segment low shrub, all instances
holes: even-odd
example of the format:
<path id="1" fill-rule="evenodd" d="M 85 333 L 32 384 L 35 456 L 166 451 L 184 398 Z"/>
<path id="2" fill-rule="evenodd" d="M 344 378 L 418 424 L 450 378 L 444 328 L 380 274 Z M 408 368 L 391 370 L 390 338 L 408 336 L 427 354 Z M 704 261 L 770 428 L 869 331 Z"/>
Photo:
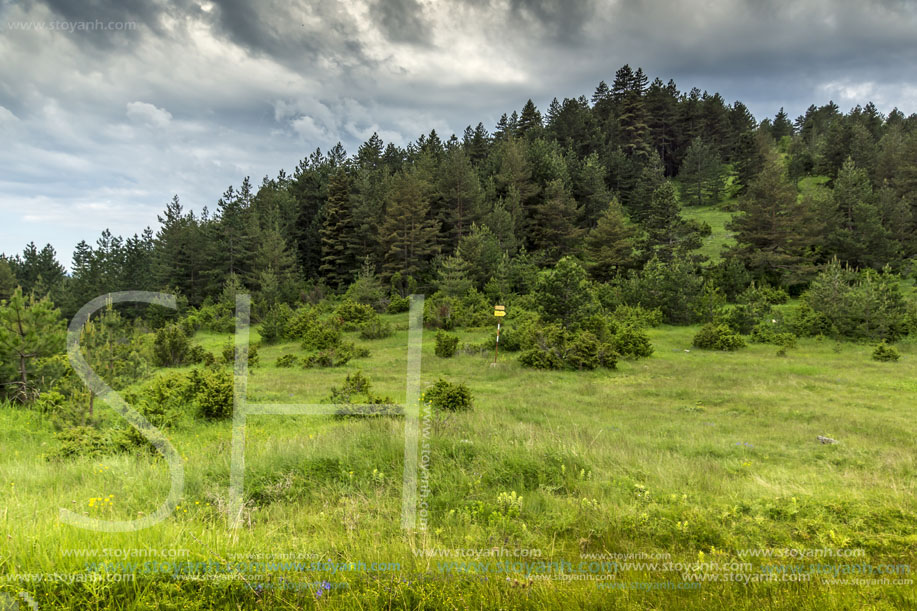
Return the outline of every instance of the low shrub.
<path id="1" fill-rule="evenodd" d="M 361 327 L 359 335 L 361 339 L 369 340 L 382 339 L 389 337 L 394 333 L 391 325 L 376 315 L 374 318 L 367 322 Z"/>
<path id="2" fill-rule="evenodd" d="M 442 358 L 448 358 L 453 357 L 458 347 L 459 338 L 455 335 L 447 333 L 443 331 L 438 331 L 435 337 L 435 355 Z"/>
<path id="3" fill-rule="evenodd" d="M 875 360 L 885 362 L 893 362 L 899 360 L 900 355 L 896 348 L 895 348 L 884 341 L 877 344 L 872 354 L 872 359 Z"/>
<path id="4" fill-rule="evenodd" d="M 320 322 L 316 321 L 307 329 L 302 337 L 302 345 L 305 350 L 325 350 L 333 348 L 341 343 L 341 329 L 336 325 L 326 322 Z"/>
<path id="5" fill-rule="evenodd" d="M 233 410 L 234 380 L 231 372 L 227 370 L 207 369 L 193 369 L 188 376 L 189 390 L 193 397 L 197 408 L 197 415 L 203 418 L 212 420 L 232 418 Z"/>
<path id="6" fill-rule="evenodd" d="M 314 307 L 304 306 L 294 311 L 289 318 L 286 325 L 284 334 L 287 339 L 296 340 L 303 340 L 314 325 L 318 323 L 318 314 Z"/>
<path id="7" fill-rule="evenodd" d="M 268 345 L 277 343 L 286 338 L 288 329 L 293 313 L 292 309 L 286 304 L 282 303 L 271 307 L 262 319 L 259 331 L 261 339 Z"/>
<path id="8" fill-rule="evenodd" d="M 233 365 L 235 361 L 235 357 L 237 353 L 236 349 L 233 343 L 226 343 L 223 347 L 221 353 L 221 359 L 223 364 L 229 365 Z M 251 368 L 257 367 L 260 363 L 259 354 L 259 345 L 253 343 L 248 345 L 248 366 Z"/>
<path id="9" fill-rule="evenodd" d="M 701 328 L 695 336 L 693 340 L 693 345 L 698 348 L 702 349 L 731 351 L 736 350 L 745 346 L 745 341 L 728 326 L 721 324 L 717 325 L 709 323 Z"/>
<path id="10" fill-rule="evenodd" d="M 637 305 L 622 305 L 617 306 L 612 313 L 612 317 L 615 322 L 624 325 L 628 325 L 638 328 L 655 327 L 661 325 L 663 321 L 663 314 L 659 308 L 648 309 Z"/>
<path id="11" fill-rule="evenodd" d="M 458 411 L 469 411 L 473 409 L 473 397 L 471 392 L 465 384 L 454 384 L 440 378 L 429 388 L 425 391 L 425 399 L 429 401 L 435 409 L 457 412 Z"/>
<path id="12" fill-rule="evenodd" d="M 402 297 L 397 295 L 393 295 L 388 305 L 387 310 L 388 314 L 394 314 L 408 312 L 410 308 L 410 299 L 407 297 Z"/>
<path id="13" fill-rule="evenodd" d="M 368 349 L 357 346 L 350 342 L 340 342 L 338 345 L 323 349 L 317 352 L 302 358 L 301 363 L 304 368 L 320 368 L 341 366 L 349 362 L 351 359 L 368 357 L 370 353 Z"/>
<path id="14" fill-rule="evenodd" d="M 291 354 L 287 354 L 279 357 L 275 363 L 276 367 L 281 368 L 287 368 L 292 367 L 300 363 L 300 359 L 295 355 Z"/>
<path id="15" fill-rule="evenodd" d="M 155 335 L 153 346 L 153 360 L 155 365 L 163 367 L 177 367 L 187 363 L 191 345 L 188 336 L 183 328 L 177 324 L 170 324 L 158 330 Z"/>
<path id="16" fill-rule="evenodd" d="M 364 324 L 376 317 L 376 312 L 372 306 L 356 302 L 346 298 L 336 309 L 333 315 L 343 331 L 354 331 L 360 328 Z"/>
<path id="17" fill-rule="evenodd" d="M 527 336 L 525 341 L 526 349 L 520 356 L 519 362 L 524 366 L 541 369 L 564 369 L 581 370 L 602 367 L 611 369 L 616 366 L 618 355 L 611 343 L 603 341 L 590 331 L 571 332 L 564 329 L 557 323 L 538 327 Z"/>
<path id="18" fill-rule="evenodd" d="M 620 326 L 614 335 L 611 342 L 614 349 L 617 353 L 624 357 L 637 358 L 643 358 L 651 356 L 654 350 L 648 335 L 641 329 L 628 324 Z"/>

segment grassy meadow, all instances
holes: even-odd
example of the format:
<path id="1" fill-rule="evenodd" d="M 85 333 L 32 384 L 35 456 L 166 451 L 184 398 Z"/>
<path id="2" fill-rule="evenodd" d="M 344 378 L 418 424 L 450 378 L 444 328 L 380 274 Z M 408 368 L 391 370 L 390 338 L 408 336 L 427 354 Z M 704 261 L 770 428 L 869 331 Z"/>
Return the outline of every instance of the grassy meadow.
<path id="1" fill-rule="evenodd" d="M 326 416 L 252 416 L 248 417 L 243 525 L 234 531 L 227 523 L 231 422 L 187 421 L 166 433 L 185 461 L 185 493 L 173 516 L 151 528 L 126 534 L 81 530 L 57 519 L 61 508 L 109 519 L 130 519 L 153 512 L 169 491 L 168 469 L 161 459 L 139 453 L 53 462 L 47 459 L 56 443 L 51 426 L 34 411 L 0 406 L 0 593 L 28 592 L 40 609 L 547 609 L 917 609 L 917 588 L 903 582 L 917 559 L 917 343 L 901 342 L 898 363 L 873 362 L 869 345 L 802 339 L 782 357 L 772 345 L 753 345 L 734 353 L 699 351 L 690 346 L 697 327 L 663 326 L 649 330 L 656 352 L 648 359 L 620 362 L 615 371 L 549 372 L 521 368 L 511 352 L 492 367 L 493 351 L 474 348 L 489 337 L 489 329 L 457 331 L 466 350 L 447 360 L 433 355 L 433 331 L 423 334 L 422 387 L 440 378 L 467 384 L 474 396 L 474 411 L 433 416 L 429 439 L 428 527 L 406 534 L 400 527 L 405 426 L 399 418 L 337 420 Z M 363 371 L 377 393 L 404 402 L 408 316 L 385 315 L 397 330 L 390 338 L 368 341 L 346 334 L 372 355 L 329 369 L 276 368 L 277 357 L 302 351 L 297 343 L 263 346 L 248 385 L 251 402 L 324 402 L 348 372 Z M 230 336 L 199 332 L 194 340 L 213 352 Z M 183 563 L 218 563 L 225 568 L 205 574 L 181 568 Z M 499 550 L 472 558 L 466 550 Z"/>

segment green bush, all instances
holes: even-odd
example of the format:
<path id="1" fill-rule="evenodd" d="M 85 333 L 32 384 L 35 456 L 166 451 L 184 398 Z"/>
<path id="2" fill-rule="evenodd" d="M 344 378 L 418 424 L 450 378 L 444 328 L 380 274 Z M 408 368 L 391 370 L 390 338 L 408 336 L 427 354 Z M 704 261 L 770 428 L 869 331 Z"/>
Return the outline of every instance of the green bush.
<path id="1" fill-rule="evenodd" d="M 603 341 L 590 331 L 573 332 L 565 330 L 558 324 L 550 324 L 537 327 L 528 334 L 524 343 L 526 349 L 520 356 L 519 361 L 523 366 L 541 369 L 566 369 L 579 370 L 603 367 L 611 369 L 616 366 L 618 355 L 611 343 Z"/>
<path id="2" fill-rule="evenodd" d="M 883 341 L 876 346 L 872 354 L 872 359 L 885 362 L 892 362 L 897 361 L 900 357 L 899 352 L 892 346 Z"/>
<path id="3" fill-rule="evenodd" d="M 229 342 L 224 345 L 221 352 L 221 357 L 223 364 L 230 365 L 234 365 L 235 359 L 237 352 L 234 343 Z M 259 345 L 254 343 L 248 345 L 248 366 L 252 368 L 256 367 L 260 364 L 259 353 Z"/>
<path id="4" fill-rule="evenodd" d="M 455 335 L 450 334 L 443 331 L 438 331 L 435 337 L 435 355 L 442 358 L 448 358 L 453 357 L 458 347 L 459 338 Z"/>
<path id="5" fill-rule="evenodd" d="M 227 370 L 205 369 L 194 369 L 188 374 L 189 388 L 197 407 L 197 414 L 201 417 L 214 420 L 230 418 L 233 414 L 233 401 L 234 381 L 233 374 Z"/>
<path id="6" fill-rule="evenodd" d="M 281 368 L 287 368 L 292 367 L 298 364 L 301 360 L 296 355 L 290 354 L 286 354 L 278 358 L 276 362 L 276 367 Z"/>
<path id="7" fill-rule="evenodd" d="M 693 339 L 693 345 L 698 348 L 702 349 L 731 351 L 736 350 L 745 346 L 745 342 L 739 335 L 735 334 L 731 328 L 724 324 L 717 325 L 709 323 L 702 327 Z"/>
<path id="8" fill-rule="evenodd" d="M 305 350 L 325 350 L 330 349 L 341 343 L 341 329 L 337 326 L 329 322 L 316 322 L 311 325 L 302 337 L 302 345 Z"/>
<path id="9" fill-rule="evenodd" d="M 286 326 L 285 333 L 286 338 L 293 340 L 303 340 L 311 329 L 318 323 L 318 314 L 315 308 L 308 306 L 304 306 L 297 309 L 289 318 Z"/>
<path id="10" fill-rule="evenodd" d="M 813 311 L 826 319 L 835 335 L 852 339 L 894 341 L 909 333 L 912 320 L 912 308 L 902 292 L 900 282 L 901 278 L 887 268 L 880 273 L 870 269 L 858 270 L 843 266 L 835 260 L 828 264 L 812 283 L 808 291 L 803 295 L 802 300 Z"/>
<path id="11" fill-rule="evenodd" d="M 374 318 L 364 324 L 361 328 L 359 335 L 361 339 L 371 340 L 378 339 L 383 339 L 389 337 L 393 334 L 393 330 L 390 324 L 376 315 Z"/>
<path id="12" fill-rule="evenodd" d="M 436 409 L 455 412 L 460 411 L 469 411 L 473 409 L 473 400 L 472 393 L 465 384 L 454 384 L 440 378 L 429 388 L 425 391 L 425 397 L 432 405 Z"/>
<path id="13" fill-rule="evenodd" d="M 612 319 L 617 323 L 625 325 L 629 325 L 637 328 L 656 327 L 663 323 L 663 319 L 662 311 L 658 308 L 647 309 L 638 305 L 631 306 L 627 305 L 619 305 L 612 311 Z"/>
<path id="14" fill-rule="evenodd" d="M 341 366 L 349 362 L 351 359 L 368 357 L 370 354 L 369 350 L 357 346 L 350 342 L 340 342 L 338 345 L 323 349 L 308 356 L 302 358 L 302 366 L 305 368 L 320 368 Z"/>
<path id="15" fill-rule="evenodd" d="M 290 321 L 293 315 L 292 309 L 286 304 L 282 303 L 271 307 L 262 319 L 259 331 L 261 339 L 268 345 L 277 343 L 286 338 Z"/>
<path id="16" fill-rule="evenodd" d="M 638 358 L 643 358 L 651 356 L 654 351 L 654 349 L 647 334 L 639 328 L 629 325 L 621 325 L 613 337 L 611 343 L 615 351 L 623 357 Z"/>
<path id="17" fill-rule="evenodd" d="M 410 308 L 410 299 L 407 297 L 402 297 L 397 295 L 393 295 L 388 305 L 387 310 L 388 314 L 394 314 L 408 312 Z"/>
<path id="18" fill-rule="evenodd" d="M 180 325 L 172 324 L 157 330 L 153 345 L 153 361 L 157 366 L 166 367 L 176 367 L 187 363 L 190 349 L 190 342 L 187 335 Z"/>
<path id="19" fill-rule="evenodd" d="M 356 302 L 346 298 L 335 310 L 333 315 L 343 331 L 354 331 L 358 329 L 364 324 L 376 317 L 376 313 L 372 306 Z"/>
<path id="20" fill-rule="evenodd" d="M 794 333 L 781 331 L 783 325 L 769 321 L 766 321 L 756 324 L 751 331 L 750 341 L 757 343 L 763 343 L 777 345 L 786 348 L 792 348 L 796 347 L 797 337 Z"/>

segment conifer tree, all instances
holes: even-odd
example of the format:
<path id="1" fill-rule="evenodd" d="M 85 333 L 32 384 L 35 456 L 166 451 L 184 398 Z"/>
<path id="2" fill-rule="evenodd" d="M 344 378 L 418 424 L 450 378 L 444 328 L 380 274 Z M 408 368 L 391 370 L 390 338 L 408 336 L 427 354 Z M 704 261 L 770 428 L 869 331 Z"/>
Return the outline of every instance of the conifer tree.
<path id="1" fill-rule="evenodd" d="M 358 265 L 358 254 L 351 245 L 355 235 L 350 206 L 350 178 L 344 170 L 338 170 L 330 179 L 328 187 L 328 198 L 324 207 L 322 228 L 320 233 L 322 249 L 322 261 L 320 272 L 332 288 L 341 289 L 349 284 Z"/>
<path id="2" fill-rule="evenodd" d="M 744 263 L 745 267 L 760 279 L 765 279 L 774 284 L 798 282 L 813 271 L 810 249 L 815 244 L 819 229 L 811 201 L 799 201 L 795 187 L 785 178 L 782 163 L 773 155 L 765 161 L 763 169 L 749 185 L 747 193 L 740 198 L 739 213 L 726 227 L 735 233 L 736 245 L 726 254 L 737 258 Z"/>
<path id="3" fill-rule="evenodd" d="M 430 260 L 439 250 L 437 243 L 439 223 L 430 217 L 430 186 L 414 174 L 402 172 L 394 178 L 393 183 L 388 195 L 385 220 L 380 235 L 385 254 L 383 268 L 390 276 L 398 271 L 404 276 L 418 277 L 428 269 Z"/>
<path id="4" fill-rule="evenodd" d="M 622 271 L 634 267 L 637 260 L 635 250 L 638 228 L 631 223 L 623 207 L 617 200 L 612 200 L 598 220 L 596 225 L 585 238 L 585 252 L 589 274 L 598 281 L 609 281 Z"/>
<path id="5" fill-rule="evenodd" d="M 4 377 L 3 383 L 16 389 L 13 395 L 17 400 L 24 402 L 34 398 L 34 388 L 30 380 L 33 369 L 32 363 L 37 359 L 60 353 L 64 348 L 64 324 L 59 312 L 46 296 L 37 299 L 34 294 L 24 296 L 21 288 L 17 287 L 8 300 L 0 303 L 0 362 Z"/>

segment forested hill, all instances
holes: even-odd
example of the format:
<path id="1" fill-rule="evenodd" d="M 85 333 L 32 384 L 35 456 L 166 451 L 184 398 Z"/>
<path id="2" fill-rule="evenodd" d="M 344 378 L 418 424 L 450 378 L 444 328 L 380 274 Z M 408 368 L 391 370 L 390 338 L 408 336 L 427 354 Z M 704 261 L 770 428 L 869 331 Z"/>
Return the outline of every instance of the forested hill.
<path id="1" fill-rule="evenodd" d="M 185 210 L 177 195 L 164 209 L 157 232 L 148 229 L 125 240 L 105 230 L 94 246 L 81 241 L 72 257 L 71 274 L 67 277 L 52 248 L 28 245 L 21 254 L 0 258 L 0 298 L 7 298 L 17 285 L 40 296 L 48 294 L 66 317 L 94 296 L 115 290 L 140 289 L 177 291 L 191 306 L 218 299 L 226 287 L 246 287 L 260 304 L 297 301 L 310 293 L 345 289 L 359 272 L 377 274 L 397 291 L 464 293 L 474 288 L 492 298 L 527 291 L 534 273 L 568 255 L 577 258 L 595 281 L 612 285 L 662 267 L 716 280 L 728 295 L 755 279 L 796 291 L 803 289 L 822 265 L 834 259 L 861 268 L 904 270 L 917 249 L 917 115 L 880 114 L 871 103 L 844 113 L 834 104 L 811 108 L 793 121 L 782 111 L 758 123 L 741 101 L 729 104 L 718 94 L 679 91 L 674 81 L 649 80 L 642 70 L 623 66 L 610 84 L 600 83 L 591 97 L 556 99 L 541 111 L 529 100 L 519 112 L 503 115 L 491 133 L 481 123 L 445 140 L 433 130 L 402 149 L 373 136 L 349 156 L 340 145 L 310 154 L 290 173 L 226 189 L 214 209 L 197 214 Z M 717 206 L 736 214 L 726 227 L 735 237 L 721 259 L 707 260 L 697 252 L 711 228 L 688 219 L 690 206 Z"/>

